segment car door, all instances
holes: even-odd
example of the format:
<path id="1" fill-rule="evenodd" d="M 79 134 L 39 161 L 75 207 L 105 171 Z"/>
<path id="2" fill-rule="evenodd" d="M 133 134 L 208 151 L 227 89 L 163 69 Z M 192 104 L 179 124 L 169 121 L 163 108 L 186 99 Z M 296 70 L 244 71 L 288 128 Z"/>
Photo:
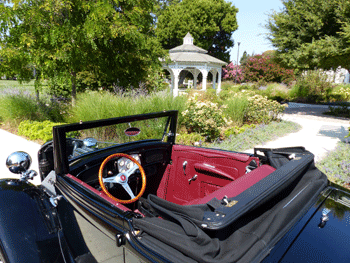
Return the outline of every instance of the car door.
<path id="1" fill-rule="evenodd" d="M 63 231 L 69 246 L 75 256 L 76 262 L 124 262 L 124 250 L 122 246 L 117 247 L 117 235 L 125 233 L 124 224 L 123 211 L 116 208 L 101 198 L 97 196 L 69 178 L 65 178 L 57 176 L 56 186 L 59 193 L 64 197 L 58 203 L 57 209 L 60 216 Z"/>

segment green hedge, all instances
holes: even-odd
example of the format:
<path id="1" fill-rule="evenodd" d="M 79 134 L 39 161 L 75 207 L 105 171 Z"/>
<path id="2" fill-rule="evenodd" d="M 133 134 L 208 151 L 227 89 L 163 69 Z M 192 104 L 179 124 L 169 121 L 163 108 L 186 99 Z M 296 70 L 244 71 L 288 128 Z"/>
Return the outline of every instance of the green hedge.
<path id="1" fill-rule="evenodd" d="M 45 142 L 53 139 L 53 133 L 52 131 L 54 126 L 56 126 L 64 124 L 65 123 L 57 123 L 49 121 L 45 121 L 41 122 L 37 121 L 32 121 L 26 120 L 21 122 L 18 128 L 18 134 L 22 136 L 24 136 L 30 139 L 31 140 L 40 140 Z M 71 133 L 66 136 L 71 137 L 75 137 L 79 135 L 76 131 Z"/>

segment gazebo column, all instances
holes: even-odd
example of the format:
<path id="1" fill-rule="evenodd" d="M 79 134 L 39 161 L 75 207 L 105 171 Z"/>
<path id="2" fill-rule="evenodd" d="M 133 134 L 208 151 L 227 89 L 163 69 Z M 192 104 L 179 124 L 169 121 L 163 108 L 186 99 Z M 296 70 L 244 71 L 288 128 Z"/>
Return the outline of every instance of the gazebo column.
<path id="1" fill-rule="evenodd" d="M 194 89 L 198 88 L 197 87 L 197 84 L 198 76 L 200 72 L 200 71 L 196 69 L 193 71 L 194 83 Z"/>
<path id="2" fill-rule="evenodd" d="M 171 91 L 173 91 L 174 87 L 174 75 L 172 71 L 173 70 L 169 70 L 171 78 L 171 82 L 169 86 L 170 86 Z"/>
<path id="3" fill-rule="evenodd" d="M 217 95 L 221 90 L 221 82 L 222 72 L 221 67 L 218 71 L 218 85 L 216 93 L 217 91 Z"/>
<path id="4" fill-rule="evenodd" d="M 206 86 L 207 82 L 208 71 L 206 69 L 202 69 L 200 70 L 202 74 L 202 90 L 206 90 Z"/>
<path id="5" fill-rule="evenodd" d="M 178 87 L 179 77 L 181 70 L 177 69 L 173 69 L 172 72 L 173 70 L 172 81 L 172 86 L 173 96 L 176 97 L 179 95 L 179 91 Z"/>
<path id="6" fill-rule="evenodd" d="M 216 87 L 216 83 L 217 71 L 215 70 L 214 69 L 212 73 L 213 79 L 213 88 L 215 91 Z"/>

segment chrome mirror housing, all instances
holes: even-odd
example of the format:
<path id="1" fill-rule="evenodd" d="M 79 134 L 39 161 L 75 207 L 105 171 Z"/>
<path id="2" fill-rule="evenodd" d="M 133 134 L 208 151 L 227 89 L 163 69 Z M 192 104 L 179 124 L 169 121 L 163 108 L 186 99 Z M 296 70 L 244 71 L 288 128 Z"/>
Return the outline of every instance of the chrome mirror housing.
<path id="1" fill-rule="evenodd" d="M 16 174 L 20 174 L 28 170 L 31 164 L 32 160 L 29 154 L 25 152 L 19 151 L 17 152 L 15 152 L 9 155 L 6 161 L 6 165 L 7 167 L 11 172 Z"/>
<path id="2" fill-rule="evenodd" d="M 20 179 L 23 180 L 33 179 L 37 174 L 36 172 L 32 170 L 28 170 L 32 162 L 32 160 L 29 154 L 25 152 L 19 151 L 13 153 L 9 155 L 6 161 L 6 165 L 10 172 L 17 174 L 21 174 Z"/>
<path id="3" fill-rule="evenodd" d="M 84 146 L 91 148 L 93 148 L 97 146 L 97 140 L 95 138 L 89 137 L 84 139 L 83 140 Z"/>

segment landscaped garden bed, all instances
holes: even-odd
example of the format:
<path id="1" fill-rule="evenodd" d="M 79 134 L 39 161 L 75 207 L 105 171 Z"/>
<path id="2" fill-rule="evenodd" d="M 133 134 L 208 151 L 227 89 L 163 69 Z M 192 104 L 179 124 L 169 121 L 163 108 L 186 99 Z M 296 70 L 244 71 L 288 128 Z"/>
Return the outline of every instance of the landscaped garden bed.
<path id="1" fill-rule="evenodd" d="M 350 189 L 350 145 L 349 140 L 345 140 L 345 142 L 339 142 L 336 149 L 325 156 L 321 161 L 317 163 L 317 168 L 324 172 L 331 181 L 342 186 Z"/>
<path id="2" fill-rule="evenodd" d="M 20 86 L 15 82 L 6 82 L 6 86 L 2 86 L 0 97 L 0 117 L 3 124 L 2 127 L 23 136 L 43 142 L 49 139 L 47 132 L 56 123 L 67 123 L 92 120 L 99 118 L 107 118 L 132 114 L 138 114 L 168 110 L 178 110 L 179 126 L 177 138 L 177 144 L 199 145 L 236 151 L 248 149 L 289 133 L 297 131 L 299 127 L 293 123 L 281 121 L 279 117 L 287 105 L 273 99 L 278 98 L 279 101 L 287 101 L 291 99 L 297 88 L 275 83 L 262 86 L 256 84 L 243 84 L 239 85 L 224 81 L 222 92 L 218 95 L 212 90 L 203 91 L 189 90 L 183 95 L 175 98 L 168 91 L 149 93 L 143 90 L 113 93 L 105 91 L 93 91 L 81 93 L 78 97 L 76 105 L 72 106 L 67 102 L 60 100 L 54 100 L 42 91 L 39 103 L 35 98 L 33 86 Z M 331 90 L 328 97 L 333 99 L 346 100 L 349 88 L 346 84 Z M 35 121 L 38 127 L 44 127 L 39 131 L 27 131 L 24 124 L 29 121 Z M 11 88 L 10 83 L 15 83 L 16 89 Z"/>

